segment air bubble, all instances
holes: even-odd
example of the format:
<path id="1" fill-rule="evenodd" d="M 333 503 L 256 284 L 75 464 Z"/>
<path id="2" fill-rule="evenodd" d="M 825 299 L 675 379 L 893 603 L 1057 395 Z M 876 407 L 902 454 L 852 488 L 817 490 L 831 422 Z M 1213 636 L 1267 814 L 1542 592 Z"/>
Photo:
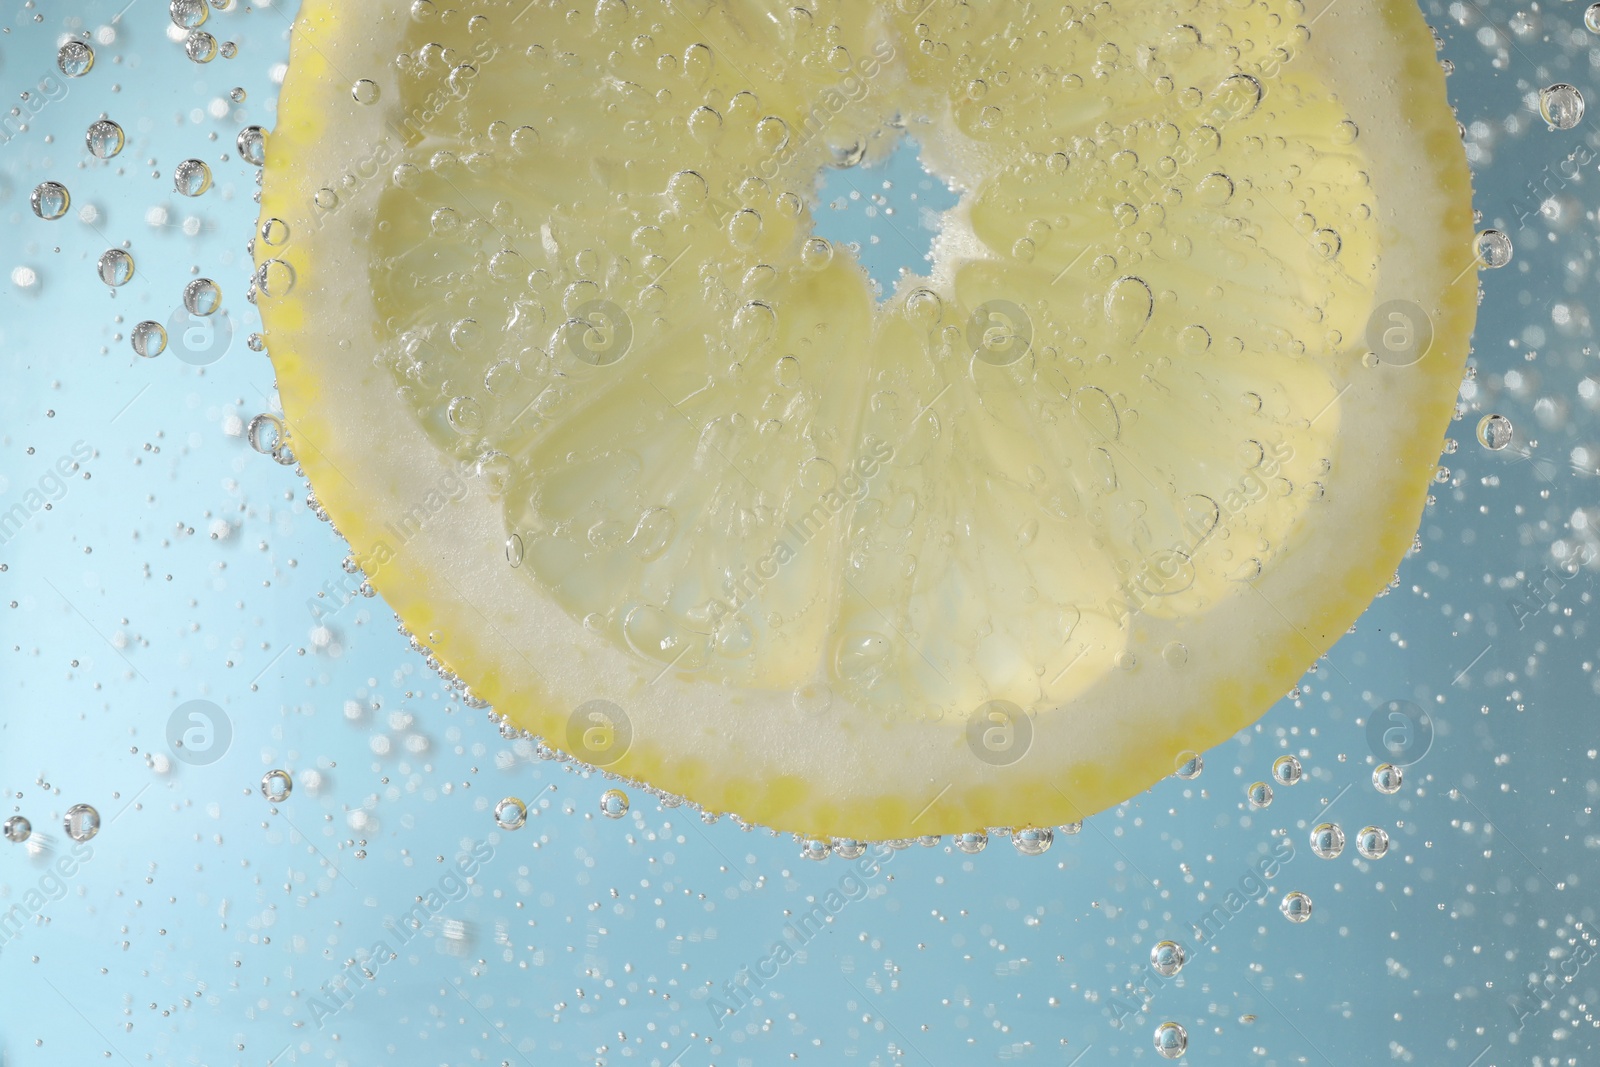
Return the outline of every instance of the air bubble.
<path id="1" fill-rule="evenodd" d="M 273 413 L 262 413 L 253 417 L 246 429 L 246 441 L 257 452 L 264 455 L 273 455 L 283 446 L 285 439 L 285 431 L 283 421 Z"/>
<path id="2" fill-rule="evenodd" d="M 1191 780 L 1196 778 L 1203 772 L 1204 760 L 1201 754 L 1190 751 L 1180 753 L 1175 762 L 1175 773 L 1180 779 Z"/>
<path id="3" fill-rule="evenodd" d="M 26 817 L 19 815 L 13 815 L 5 820 L 3 831 L 5 838 L 12 843 L 20 843 L 25 841 L 30 837 L 32 830 L 30 821 Z"/>
<path id="4" fill-rule="evenodd" d="M 96 836 L 100 829 L 101 824 L 100 815 L 95 808 L 87 804 L 75 804 L 66 811 L 64 818 L 64 829 L 68 837 L 75 842 L 85 842 Z"/>
<path id="5" fill-rule="evenodd" d="M 380 99 L 380 88 L 377 83 L 369 79 L 361 79 L 354 82 L 351 91 L 352 98 L 358 103 L 364 105 L 373 105 Z"/>
<path id="6" fill-rule="evenodd" d="M 520 154 L 525 154 L 537 147 L 540 138 L 536 128 L 529 126 L 523 126 L 512 132 L 509 141 L 512 150 Z"/>
<path id="7" fill-rule="evenodd" d="M 95 54 L 91 46 L 83 41 L 71 40 L 61 46 L 57 55 L 57 65 L 62 74 L 70 78 L 82 77 L 92 69 L 95 59 Z"/>
<path id="8" fill-rule="evenodd" d="M 216 282 L 208 278 L 199 278 L 191 281 L 186 285 L 183 294 L 183 301 L 185 308 L 190 314 L 204 317 L 213 314 L 219 309 L 221 302 L 221 290 Z"/>
<path id="9" fill-rule="evenodd" d="M 209 33 L 197 30 L 191 32 L 187 37 L 184 45 L 185 53 L 190 60 L 197 63 L 208 63 L 214 59 L 218 53 L 218 45 L 216 39 Z"/>
<path id="10" fill-rule="evenodd" d="M 30 197 L 30 204 L 36 216 L 47 221 L 52 221 L 60 218 L 68 211 L 71 202 L 70 193 L 64 185 L 53 181 L 46 181 L 39 184 L 33 191 Z"/>
<path id="11" fill-rule="evenodd" d="M 1310 844 L 1313 854 L 1322 859 L 1335 859 L 1342 853 L 1345 843 L 1345 834 L 1337 824 L 1329 822 L 1320 824 L 1313 828 L 1310 835 Z"/>
<path id="12" fill-rule="evenodd" d="M 1173 977 L 1181 971 L 1186 961 L 1186 951 L 1181 944 L 1170 940 L 1162 940 L 1152 947 L 1150 958 L 1153 969 L 1163 977 Z"/>
<path id="13" fill-rule="evenodd" d="M 801 248 L 801 261 L 804 266 L 813 270 L 819 270 L 827 266 L 833 258 L 833 247 L 827 239 L 819 237 L 814 237 L 807 240 Z"/>
<path id="14" fill-rule="evenodd" d="M 282 297 L 291 291 L 295 283 L 295 272 L 288 263 L 280 259 L 271 259 L 263 262 L 256 274 L 256 285 L 261 293 L 270 298 Z"/>
<path id="15" fill-rule="evenodd" d="M 135 271 L 135 260 L 127 250 L 112 248 L 102 253 L 97 262 L 97 271 L 100 278 L 106 285 L 113 287 L 123 286 L 133 278 Z"/>
<path id="16" fill-rule="evenodd" d="M 1387 853 L 1389 846 L 1389 836 L 1386 831 L 1379 827 L 1373 826 L 1366 826 L 1357 835 L 1356 846 L 1358 853 L 1364 858 L 1371 860 L 1379 859 Z"/>
<path id="17" fill-rule="evenodd" d="M 953 835 L 952 842 L 957 849 L 965 854 L 974 855 L 982 852 L 987 847 L 988 837 L 986 833 L 978 832 L 969 832 Z"/>
<path id="18" fill-rule="evenodd" d="M 612 819 L 619 819 L 625 816 L 630 808 L 630 801 L 626 793 L 617 789 L 612 789 L 604 792 L 600 798 L 599 805 L 601 813 L 606 817 Z"/>
<path id="19" fill-rule="evenodd" d="M 1374 769 L 1372 779 L 1374 787 L 1378 792 L 1388 795 L 1392 795 L 1401 789 L 1403 782 L 1403 774 L 1400 768 L 1391 764 L 1383 763 Z"/>
<path id="20" fill-rule="evenodd" d="M 1552 130 L 1570 130 L 1582 120 L 1586 104 L 1580 90 L 1571 84 L 1555 83 L 1541 90 L 1539 96 L 1540 112 Z"/>
<path id="21" fill-rule="evenodd" d="M 183 29 L 192 30 L 205 23 L 209 15 L 209 11 L 206 0 L 170 0 L 170 13 L 173 23 Z"/>
<path id="22" fill-rule="evenodd" d="M 1513 425 L 1509 419 L 1499 414 L 1488 414 L 1481 418 L 1477 427 L 1477 437 L 1481 445 L 1487 449 L 1497 451 L 1506 448 L 1511 442 L 1513 434 Z"/>
<path id="23" fill-rule="evenodd" d="M 527 816 L 527 806 L 517 797 L 506 797 L 497 803 L 493 813 L 497 825 L 504 830 L 515 830 L 520 828 L 525 824 Z"/>
<path id="24" fill-rule="evenodd" d="M 158 321 L 146 320 L 138 324 L 132 331 L 131 342 L 133 348 L 140 357 L 153 358 L 160 355 L 166 348 L 168 337 L 165 329 Z"/>
<path id="25" fill-rule="evenodd" d="M 1305 893 L 1298 891 L 1292 891 L 1285 895 L 1280 903 L 1280 911 L 1288 921 L 1299 924 L 1307 921 L 1311 916 L 1313 904 L 1311 900 Z"/>
<path id="26" fill-rule="evenodd" d="M 1247 798 L 1250 806 L 1255 809 L 1263 809 L 1271 805 L 1273 798 L 1273 791 L 1271 786 L 1264 781 L 1257 781 L 1247 788 Z"/>
<path id="27" fill-rule="evenodd" d="M 474 435 L 480 432 L 483 426 L 482 408 L 469 396 L 456 396 L 450 401 L 447 407 L 446 416 L 452 428 L 458 433 L 464 435 Z"/>
<path id="28" fill-rule="evenodd" d="M 1018 830 L 1012 836 L 1012 843 L 1018 853 L 1028 856 L 1038 856 L 1049 850 L 1053 842 L 1054 835 L 1052 829 L 1045 827 L 1030 827 Z"/>
<path id="29" fill-rule="evenodd" d="M 1297 757 L 1291 754 L 1287 754 L 1277 758 L 1272 765 L 1272 776 L 1280 785 L 1291 786 L 1299 782 L 1303 773 L 1302 767 Z"/>
<path id="30" fill-rule="evenodd" d="M 179 194 L 190 197 L 197 197 L 203 194 L 211 187 L 212 177 L 209 167 L 203 162 L 197 159 L 187 159 L 178 164 L 174 172 L 174 187 Z"/>
<path id="31" fill-rule="evenodd" d="M 265 133 L 262 126 L 252 125 L 242 129 L 238 135 L 236 142 L 240 157 L 254 166 L 263 166 L 265 161 Z"/>
<path id="32" fill-rule="evenodd" d="M 117 156 L 124 148 L 126 141 L 124 130 L 117 122 L 107 119 L 100 119 L 91 124 L 86 131 L 86 144 L 91 154 L 100 159 L 108 159 Z"/>
<path id="33" fill-rule="evenodd" d="M 1170 1059 L 1177 1059 L 1184 1055 L 1187 1048 L 1187 1033 L 1184 1027 L 1176 1022 L 1169 1021 L 1161 1023 L 1156 1029 L 1154 1035 L 1155 1048 L 1162 1057 Z"/>
<path id="34" fill-rule="evenodd" d="M 1475 246 L 1476 257 L 1482 266 L 1489 269 L 1496 269 L 1504 266 L 1511 261 L 1513 254 L 1512 240 L 1505 233 L 1492 229 L 1486 229 L 1477 235 Z"/>
<path id="35" fill-rule="evenodd" d="M 273 769 L 263 775 L 260 784 L 260 789 L 263 796 L 272 803 L 279 803 L 287 799 L 291 794 L 293 786 L 292 779 L 289 771 L 282 769 Z"/>

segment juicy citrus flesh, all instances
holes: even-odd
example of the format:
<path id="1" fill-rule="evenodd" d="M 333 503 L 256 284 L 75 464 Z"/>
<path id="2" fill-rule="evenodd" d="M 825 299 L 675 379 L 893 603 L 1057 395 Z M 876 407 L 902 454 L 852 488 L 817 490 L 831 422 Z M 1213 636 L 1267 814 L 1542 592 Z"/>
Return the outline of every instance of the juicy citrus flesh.
<path id="1" fill-rule="evenodd" d="M 1076 820 L 1124 800 L 1257 718 L 1345 630 L 1389 578 L 1414 535 L 1465 357 L 1474 309 L 1469 178 L 1428 29 L 1411 0 L 1153 5 L 815 3 L 776 15 L 756 2 L 416 3 L 406 8 L 310 1 L 300 17 L 265 174 L 259 299 L 296 457 L 371 581 L 437 661 L 512 722 L 612 772 L 756 822 L 815 835 L 880 838 Z M 821 169 L 870 162 L 907 135 L 962 200 L 944 219 L 926 277 L 908 276 L 880 303 L 854 258 L 810 232 Z M 1369 324 L 1394 306 L 1432 345 L 1400 358 L 1374 358 Z"/>

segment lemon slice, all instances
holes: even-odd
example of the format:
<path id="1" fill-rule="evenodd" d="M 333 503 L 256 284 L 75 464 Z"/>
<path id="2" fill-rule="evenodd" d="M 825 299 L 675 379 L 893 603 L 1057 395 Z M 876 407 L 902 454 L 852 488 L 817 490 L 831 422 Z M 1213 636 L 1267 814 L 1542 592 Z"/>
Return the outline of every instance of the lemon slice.
<path id="1" fill-rule="evenodd" d="M 807 835 L 873 839 L 1075 821 L 1130 797 L 1260 716 L 1384 588 L 1414 536 L 1456 393 L 1475 312 L 1469 175 L 1429 30 L 1412 0 L 1100 5 L 836 1 L 793 6 L 734 0 L 383 4 L 308 0 L 299 20 L 264 175 L 256 289 L 295 456 L 371 582 L 439 665 L 507 719 L 579 759 L 717 811 Z M 944 218 L 927 277 L 908 276 L 880 301 L 851 253 L 814 236 L 811 214 L 823 168 L 871 163 L 908 136 L 961 200 Z"/>

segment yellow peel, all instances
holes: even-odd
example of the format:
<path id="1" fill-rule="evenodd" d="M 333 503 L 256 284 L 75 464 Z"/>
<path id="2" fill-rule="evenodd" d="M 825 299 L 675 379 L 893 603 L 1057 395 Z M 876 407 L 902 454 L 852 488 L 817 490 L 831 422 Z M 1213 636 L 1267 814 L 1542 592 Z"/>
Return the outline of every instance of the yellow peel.
<path id="1" fill-rule="evenodd" d="M 814 835 L 875 839 L 1077 820 L 1128 798 L 1260 716 L 1383 589 L 1413 539 L 1458 385 L 1475 313 L 1469 174 L 1429 32 L 1413 0 L 1147 5 L 820 3 L 782 23 L 755 2 L 608 1 L 574 14 L 547 3 L 389 5 L 307 0 L 268 148 L 261 210 L 287 224 L 287 243 L 257 246 L 261 308 L 296 458 L 376 589 L 443 666 L 512 722 L 605 769 L 744 819 Z M 880 306 L 847 252 L 807 250 L 816 173 L 831 161 L 889 151 L 903 125 L 963 199 L 946 217 L 927 278 L 908 278 Z"/>

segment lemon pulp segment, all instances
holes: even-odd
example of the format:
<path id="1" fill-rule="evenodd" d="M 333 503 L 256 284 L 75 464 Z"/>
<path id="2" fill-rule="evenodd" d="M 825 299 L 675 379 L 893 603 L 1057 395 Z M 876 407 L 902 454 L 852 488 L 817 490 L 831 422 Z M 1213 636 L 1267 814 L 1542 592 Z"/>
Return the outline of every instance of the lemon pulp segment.
<path id="1" fill-rule="evenodd" d="M 1258 717 L 1381 591 L 1412 540 L 1456 392 L 1475 310 L 1468 173 L 1429 32 L 1413 0 L 1032 4 L 840 0 L 789 7 L 739 0 L 377 4 L 309 0 L 299 19 L 264 178 L 257 292 L 296 458 L 372 583 L 436 659 L 514 723 L 614 772 L 751 820 L 808 834 L 879 838 L 1075 820 L 1122 801 Z M 823 168 L 868 164 L 908 135 L 962 199 L 944 218 L 926 276 L 908 276 L 880 301 L 850 252 L 814 237 L 810 217 Z"/>

